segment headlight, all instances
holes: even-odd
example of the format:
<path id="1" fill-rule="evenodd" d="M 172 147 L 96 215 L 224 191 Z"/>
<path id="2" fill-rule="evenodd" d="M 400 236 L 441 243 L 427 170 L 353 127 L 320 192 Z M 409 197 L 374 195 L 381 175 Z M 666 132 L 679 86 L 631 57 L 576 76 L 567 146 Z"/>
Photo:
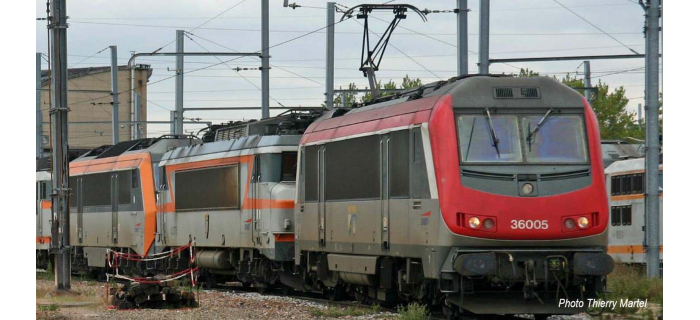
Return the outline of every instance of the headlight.
<path id="1" fill-rule="evenodd" d="M 494 221 L 491 219 L 488 218 L 484 220 L 483 225 L 484 229 L 489 230 L 491 230 L 494 226 Z"/>
<path id="2" fill-rule="evenodd" d="M 478 217 L 473 217 L 469 219 L 469 226 L 474 229 L 480 228 L 479 227 L 481 223 Z"/>
<path id="3" fill-rule="evenodd" d="M 564 223 L 566 228 L 566 229 L 570 230 L 574 228 L 575 226 L 575 221 L 573 219 L 569 218 L 567 219 L 566 219 Z"/>
<path id="4" fill-rule="evenodd" d="M 522 190 L 523 194 L 524 194 L 528 195 L 532 193 L 534 189 L 533 185 L 529 183 L 525 183 L 524 185 L 523 183 Z"/>
<path id="5" fill-rule="evenodd" d="M 580 217 L 578 220 L 578 224 L 579 228 L 584 229 L 588 227 L 589 222 L 587 218 L 585 217 Z"/>

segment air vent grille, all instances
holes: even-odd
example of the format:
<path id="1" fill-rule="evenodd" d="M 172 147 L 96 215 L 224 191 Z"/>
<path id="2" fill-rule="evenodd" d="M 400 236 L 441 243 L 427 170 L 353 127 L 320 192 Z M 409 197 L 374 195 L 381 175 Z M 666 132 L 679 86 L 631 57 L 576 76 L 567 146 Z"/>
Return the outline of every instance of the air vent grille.
<path id="1" fill-rule="evenodd" d="M 494 98 L 499 99 L 537 99 L 541 98 L 540 89 L 537 87 L 493 87 Z"/>
<path id="2" fill-rule="evenodd" d="M 513 92 L 513 88 L 508 88 L 502 87 L 500 88 L 494 88 L 495 94 L 495 98 L 513 98 L 514 96 Z"/>
<path id="3" fill-rule="evenodd" d="M 522 98 L 539 98 L 539 92 L 538 88 L 532 87 L 522 87 L 524 88 L 520 88 Z"/>

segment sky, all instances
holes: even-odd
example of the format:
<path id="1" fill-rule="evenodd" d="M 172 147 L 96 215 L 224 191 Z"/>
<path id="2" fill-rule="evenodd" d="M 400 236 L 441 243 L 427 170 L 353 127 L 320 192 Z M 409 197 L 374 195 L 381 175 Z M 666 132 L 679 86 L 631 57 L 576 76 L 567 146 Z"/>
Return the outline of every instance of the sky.
<path id="1" fill-rule="evenodd" d="M 162 52 L 175 52 L 175 32 L 178 28 L 192 33 L 185 40 L 185 51 L 226 51 L 255 52 L 261 49 L 260 17 L 261 9 L 260 0 L 142 1 L 70 0 L 68 4 L 68 67 L 108 66 L 110 60 L 108 46 L 117 45 L 120 65 L 126 64 L 131 52 L 151 52 L 163 46 Z M 643 11 L 635 0 L 491 0 L 490 58 L 507 58 L 586 55 L 631 54 L 630 48 L 644 54 Z M 283 0 L 271 0 L 270 8 L 270 57 L 270 106 L 318 106 L 325 101 L 325 30 L 308 33 L 326 26 L 326 0 L 289 0 L 302 6 L 295 9 L 283 7 Z M 457 75 L 456 18 L 455 13 L 430 13 L 425 23 L 415 14 L 409 13 L 392 37 L 376 76 L 384 83 L 390 80 L 400 83 L 403 76 L 417 77 L 428 83 Z M 223 64 L 215 57 L 185 57 L 185 72 L 217 64 L 212 67 L 184 75 L 184 107 L 257 107 L 261 105 L 260 70 L 235 71 L 230 69 L 259 67 L 259 58 L 244 58 Z M 369 85 L 359 69 L 362 44 L 362 21 L 351 19 L 335 24 L 335 88 L 345 87 L 352 82 L 363 88 Z M 591 60 L 592 82 L 602 81 L 613 87 L 624 87 L 630 100 L 628 110 L 635 113 L 644 96 L 644 59 Z M 138 59 L 137 63 L 150 64 L 154 70 L 148 86 L 148 120 L 169 120 L 169 110 L 174 110 L 175 79 L 165 79 L 174 75 L 175 57 L 148 57 Z M 562 77 L 568 73 L 582 78 L 583 67 L 579 61 L 493 64 L 490 73 L 517 73 L 520 68 L 528 68 L 544 75 Z M 184 117 L 216 122 L 260 118 L 260 110 L 242 111 L 187 111 Z M 469 0 L 469 29 L 469 72 L 477 73 L 479 0 Z M 457 6 L 455 1 L 406 1 L 401 2 L 432 10 L 452 10 Z M 390 12 L 374 12 L 369 23 L 371 30 L 381 34 L 393 16 Z M 47 52 L 46 21 L 36 21 L 36 52 Z M 168 133 L 169 125 L 148 125 L 149 137 Z M 46 2 L 36 0 L 36 17 L 46 17 Z M 364 2 L 343 0 L 337 2 L 342 10 Z M 185 132 L 198 131 L 202 124 L 185 125 Z M 270 110 L 273 116 L 282 110 Z M 301 38 L 275 46 L 297 37 Z M 222 57 L 223 62 L 232 58 Z"/>

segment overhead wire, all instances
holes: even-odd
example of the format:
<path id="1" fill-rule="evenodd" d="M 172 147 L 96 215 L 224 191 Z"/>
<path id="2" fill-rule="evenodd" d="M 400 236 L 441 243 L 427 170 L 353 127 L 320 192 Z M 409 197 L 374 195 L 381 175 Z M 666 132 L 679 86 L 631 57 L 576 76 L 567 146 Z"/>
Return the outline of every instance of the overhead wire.
<path id="1" fill-rule="evenodd" d="M 415 63 L 419 66 L 427 71 L 437 78 L 441 80 L 442 80 L 442 78 L 433 72 L 428 69 L 423 65 L 416 60 L 411 57 L 401 50 L 399 49 L 395 46 L 388 42 L 387 43 L 388 45 L 402 54 Z M 379 35 L 368 27 L 367 29 L 373 34 L 378 37 Z M 364 27 L 360 22 L 354 19 L 349 19 L 347 20 L 352 20 Z"/>
<path id="2" fill-rule="evenodd" d="M 639 53 L 619 40 L 608 33 L 580 15 L 574 11 L 567 7 L 557 0 L 553 0 L 554 2 L 558 4 L 563 8 L 575 15 L 585 22 L 592 26 L 618 43 L 626 47 L 631 51 L 636 54 L 640 54 Z"/>
<path id="3" fill-rule="evenodd" d="M 268 47 L 267 49 L 280 46 L 302 38 L 334 25 L 338 24 L 340 21 L 321 28 L 316 29 L 308 33 L 278 43 L 274 45 Z M 237 57 L 221 62 L 212 64 L 185 72 L 182 74 L 187 74 L 207 69 L 233 61 L 243 58 L 241 57 Z M 159 83 L 173 78 L 178 75 L 172 75 L 172 76 L 152 82 L 149 82 L 138 87 L 139 88 L 145 87 Z M 104 97 L 98 97 L 98 98 L 82 101 L 80 101 L 69 104 L 70 105 L 93 101 Z M 118 93 L 130 91 L 132 89 L 128 89 Z M 105 97 L 112 96 L 109 95 Z"/>

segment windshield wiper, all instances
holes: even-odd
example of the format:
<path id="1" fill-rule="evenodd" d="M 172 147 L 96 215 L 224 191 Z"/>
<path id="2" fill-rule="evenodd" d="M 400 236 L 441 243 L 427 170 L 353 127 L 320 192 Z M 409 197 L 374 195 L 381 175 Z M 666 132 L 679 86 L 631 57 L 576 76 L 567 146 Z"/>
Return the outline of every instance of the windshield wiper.
<path id="1" fill-rule="evenodd" d="M 491 137 L 493 141 L 493 146 L 495 147 L 497 154 L 498 158 L 500 158 L 500 153 L 498 145 L 499 144 L 499 140 L 496 133 L 492 123 L 492 119 L 490 113 L 489 108 L 485 108 L 485 109 L 488 119 L 489 128 L 491 133 Z"/>
<path id="2" fill-rule="evenodd" d="M 536 133 L 537 133 L 541 126 L 548 117 L 553 110 L 554 109 L 550 108 L 537 124 L 535 128 L 532 132 L 530 132 L 529 125 L 528 123 L 528 134 L 527 139 L 528 145 L 530 148 L 532 140 L 532 139 Z"/>

